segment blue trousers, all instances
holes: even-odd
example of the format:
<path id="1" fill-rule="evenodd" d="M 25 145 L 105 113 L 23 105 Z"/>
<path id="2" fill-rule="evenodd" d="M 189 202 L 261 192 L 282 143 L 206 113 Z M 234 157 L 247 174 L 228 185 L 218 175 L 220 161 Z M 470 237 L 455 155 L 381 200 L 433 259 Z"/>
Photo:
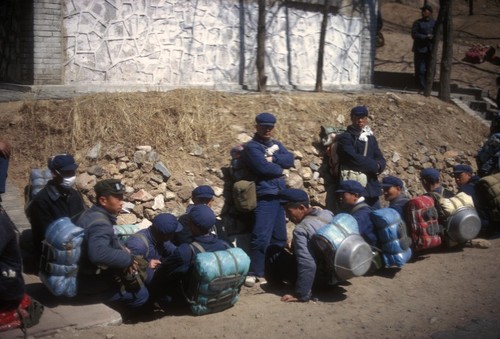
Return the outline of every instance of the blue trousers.
<path id="1" fill-rule="evenodd" d="M 426 86 L 426 75 L 430 67 L 430 53 L 414 53 L 414 58 L 415 76 L 416 82 L 419 90 L 424 91 Z"/>
<path id="2" fill-rule="evenodd" d="M 130 292 L 113 291 L 107 301 L 110 302 L 117 302 L 126 306 L 129 308 L 137 308 L 143 306 L 148 301 L 149 297 L 149 293 L 146 287 L 143 286 L 139 291 L 134 293 Z"/>
<path id="3" fill-rule="evenodd" d="M 280 203 L 278 196 L 266 196 L 264 197 L 259 197 L 255 211 L 255 223 L 252 231 L 252 235 L 250 247 L 250 254 L 251 262 L 249 275 L 254 275 L 258 277 L 263 277 L 264 275 L 266 250 L 270 244 L 277 245 L 283 247 L 286 243 L 287 238 L 285 212 Z"/>
<path id="4" fill-rule="evenodd" d="M 9 163 L 9 159 L 7 159 L 3 157 L 0 156 L 0 194 L 6 193 L 5 192 L 6 188 L 6 184 L 7 174 Z"/>

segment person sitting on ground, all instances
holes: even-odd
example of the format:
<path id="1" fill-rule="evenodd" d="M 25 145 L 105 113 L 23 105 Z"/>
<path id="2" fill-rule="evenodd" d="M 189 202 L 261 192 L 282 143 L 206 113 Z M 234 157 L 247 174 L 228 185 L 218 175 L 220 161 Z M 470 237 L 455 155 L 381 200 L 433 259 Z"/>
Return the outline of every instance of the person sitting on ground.
<path id="1" fill-rule="evenodd" d="M 187 275 L 193 264 L 196 254 L 203 252 L 213 252 L 230 248 L 228 244 L 222 240 L 218 239 L 216 235 L 210 232 L 216 221 L 216 217 L 213 211 L 206 205 L 200 204 L 192 207 L 188 213 L 187 224 L 191 231 L 193 236 L 193 242 L 190 244 L 184 243 L 178 246 L 171 255 L 165 259 L 157 270 L 150 285 L 151 296 L 151 300 L 157 303 L 160 308 L 164 309 L 168 308 L 171 303 L 183 303 L 184 299 L 182 294 L 183 280 Z"/>
<path id="2" fill-rule="evenodd" d="M 449 190 L 442 187 L 440 179 L 440 173 L 437 169 L 431 168 L 425 168 L 420 173 L 420 178 L 423 186 L 427 194 L 437 193 L 439 195 L 445 198 L 450 198 L 454 196 L 453 192 Z"/>
<path id="3" fill-rule="evenodd" d="M 149 297 L 148 290 L 143 285 L 131 291 L 121 289 L 116 282 L 116 278 L 127 272 L 133 274 L 138 272 L 138 264 L 134 257 L 120 242 L 113 229 L 118 214 L 122 210 L 125 188 L 118 179 L 105 179 L 97 183 L 94 187 L 96 198 L 95 204 L 81 215 L 77 224 L 85 230 L 81 256 L 78 280 L 78 295 L 97 295 L 105 301 L 121 303 L 131 308 L 137 308 L 145 304 Z"/>
<path id="4" fill-rule="evenodd" d="M 285 189 L 280 192 L 280 198 L 286 212 L 288 219 L 295 224 L 291 246 L 285 247 L 274 245 L 269 246 L 266 256 L 266 278 L 269 284 L 276 285 L 281 285 L 286 281 L 294 285 L 294 294 L 285 294 L 280 300 L 284 302 L 294 302 L 299 301 L 304 302 L 310 300 L 313 286 L 326 285 L 331 277 L 323 270 L 320 267 L 314 253 L 311 249 L 311 239 L 318 229 L 329 223 L 333 218 L 333 212 L 310 206 L 309 197 L 305 191 L 298 189 Z"/>
<path id="5" fill-rule="evenodd" d="M 152 221 L 152 225 L 146 229 L 141 230 L 131 236 L 126 240 L 125 245 L 130 251 L 133 256 L 141 256 L 148 261 L 147 278 L 145 284 L 149 285 L 156 269 L 160 265 L 161 260 L 165 260 L 168 256 L 172 254 L 176 247 L 171 241 L 175 234 L 182 230 L 182 226 L 174 215 L 167 213 L 161 213 L 154 217 Z"/>
<path id="6" fill-rule="evenodd" d="M 76 179 L 76 170 L 78 167 L 72 155 L 68 154 L 60 154 L 50 158 L 48 162 L 48 167 L 51 172 L 53 177 L 41 191 L 36 194 L 30 202 L 26 209 L 26 214 L 30 222 L 34 247 L 34 257 L 38 262 L 42 253 L 42 243 L 45 238 L 45 234 L 48 227 L 53 221 L 63 217 L 69 217 L 74 224 L 85 209 L 81 194 L 74 187 Z M 37 268 L 39 263 L 35 262 Z"/>
<path id="7" fill-rule="evenodd" d="M 343 172 L 348 170 L 356 172 L 360 172 L 366 176 L 366 182 L 362 184 L 366 186 L 365 203 L 375 208 L 380 208 L 379 196 L 383 193 L 377 176 L 384 171 L 386 164 L 385 159 L 378 145 L 377 140 L 369 126 L 367 125 L 369 112 L 366 106 L 356 106 L 350 111 L 351 123 L 346 132 L 337 137 L 337 153 L 339 157 L 340 169 L 340 180 L 350 180 L 355 178 L 347 177 L 343 177 Z"/>
<path id="8" fill-rule="evenodd" d="M 402 220 L 405 220 L 405 214 L 404 209 L 406 204 L 409 200 L 408 196 L 404 192 L 404 184 L 402 180 L 394 176 L 387 176 L 382 179 L 382 183 L 383 193 L 385 200 L 389 202 L 389 208 L 395 209 L 400 215 Z"/>
<path id="9" fill-rule="evenodd" d="M 360 234 L 369 245 L 376 247 L 377 245 L 377 237 L 375 233 L 375 228 L 373 222 L 371 221 L 370 214 L 373 210 L 373 208 L 365 202 L 364 196 L 367 192 L 360 183 L 354 180 L 347 180 L 341 182 L 338 188 L 335 192 L 338 194 L 339 204 L 341 211 L 352 215 L 356 220 L 358 224 Z"/>
<path id="10" fill-rule="evenodd" d="M 182 231 L 176 234 L 176 238 L 175 240 L 177 244 L 187 243 L 191 243 L 193 240 L 193 236 L 188 225 L 188 215 L 191 209 L 195 206 L 200 204 L 209 206 L 210 207 L 214 199 L 214 191 L 211 186 L 205 185 L 200 185 L 193 190 L 191 195 L 191 199 L 193 203 L 188 205 L 186 209 L 186 213 L 180 216 L 179 219 L 180 224 L 183 226 Z M 215 228 L 211 231 L 215 232 Z"/>

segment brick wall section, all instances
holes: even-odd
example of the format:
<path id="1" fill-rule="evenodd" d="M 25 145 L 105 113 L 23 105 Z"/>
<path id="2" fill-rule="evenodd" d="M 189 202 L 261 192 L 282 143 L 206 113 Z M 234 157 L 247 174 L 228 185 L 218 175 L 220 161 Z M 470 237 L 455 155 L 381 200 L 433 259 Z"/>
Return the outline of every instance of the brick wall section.
<path id="1" fill-rule="evenodd" d="M 61 10 L 61 0 L 35 0 L 33 4 L 33 53 L 34 57 L 33 82 L 34 85 L 62 84 L 62 69 L 63 65 L 62 52 Z"/>

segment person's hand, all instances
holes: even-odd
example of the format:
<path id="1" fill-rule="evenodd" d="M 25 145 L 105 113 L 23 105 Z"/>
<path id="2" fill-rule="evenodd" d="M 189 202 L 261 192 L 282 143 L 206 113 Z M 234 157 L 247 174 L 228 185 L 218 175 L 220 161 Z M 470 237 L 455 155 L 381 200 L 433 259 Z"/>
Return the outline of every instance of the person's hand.
<path id="1" fill-rule="evenodd" d="M 272 163 L 273 161 L 273 157 L 271 156 L 267 156 L 266 158 L 266 162 L 267 161 Z"/>
<path id="2" fill-rule="evenodd" d="M 293 295 L 287 294 L 280 298 L 282 299 L 279 299 L 283 302 L 297 302 L 299 301 L 298 298 L 294 297 Z"/>
<path id="3" fill-rule="evenodd" d="M 0 155 L 5 158 L 8 159 L 10 158 L 12 148 L 9 142 L 5 141 L 0 141 Z"/>
<path id="4" fill-rule="evenodd" d="M 155 269 L 161 264 L 161 261 L 157 259 L 154 259 L 150 260 L 148 265 L 149 267 L 150 268 L 154 270 Z"/>
<path id="5" fill-rule="evenodd" d="M 433 39 L 433 34 L 428 34 L 427 37 L 429 40 Z"/>

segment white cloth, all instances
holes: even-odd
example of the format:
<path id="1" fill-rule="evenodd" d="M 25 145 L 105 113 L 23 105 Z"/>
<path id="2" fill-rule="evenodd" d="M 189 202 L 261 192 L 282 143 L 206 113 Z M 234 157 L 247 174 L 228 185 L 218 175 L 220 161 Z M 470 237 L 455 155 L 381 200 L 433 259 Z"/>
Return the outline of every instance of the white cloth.
<path id="1" fill-rule="evenodd" d="M 365 126 L 361 132 L 358 138 L 361 141 L 366 142 L 368 140 L 368 136 L 372 136 L 374 134 L 369 126 Z"/>

